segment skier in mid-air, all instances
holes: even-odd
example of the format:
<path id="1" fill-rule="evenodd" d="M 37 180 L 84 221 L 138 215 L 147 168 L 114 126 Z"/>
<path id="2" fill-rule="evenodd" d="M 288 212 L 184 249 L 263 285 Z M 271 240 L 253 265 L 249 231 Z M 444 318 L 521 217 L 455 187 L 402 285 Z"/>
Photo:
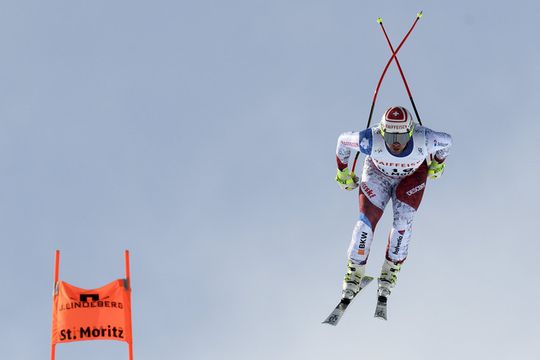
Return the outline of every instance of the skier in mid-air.
<path id="1" fill-rule="evenodd" d="M 394 106 L 385 111 L 379 124 L 359 132 L 346 132 L 339 136 L 336 152 L 338 170 L 336 180 L 343 190 L 352 190 L 359 187 L 359 204 L 360 214 L 352 234 L 352 238 L 348 251 L 348 262 L 347 271 L 343 283 L 342 299 L 349 301 L 359 292 L 361 281 L 365 274 L 365 270 L 375 229 L 386 205 L 392 198 L 393 216 L 393 225 L 389 235 L 386 256 L 378 281 L 378 295 L 380 300 L 386 301 L 396 283 L 398 273 L 407 256 L 414 216 L 419 207 L 426 186 L 427 178 L 436 179 L 442 175 L 452 141 L 451 136 L 445 133 L 433 131 L 414 122 L 408 110 L 400 106 Z M 348 167 L 351 151 L 359 151 L 366 155 L 362 175 L 360 181 Z"/>

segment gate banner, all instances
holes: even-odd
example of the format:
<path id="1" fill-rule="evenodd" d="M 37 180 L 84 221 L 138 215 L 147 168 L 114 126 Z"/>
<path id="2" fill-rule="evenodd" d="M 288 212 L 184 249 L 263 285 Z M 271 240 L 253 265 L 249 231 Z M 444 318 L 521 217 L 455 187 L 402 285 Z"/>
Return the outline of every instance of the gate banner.
<path id="1" fill-rule="evenodd" d="M 117 340 L 132 344 L 131 314 L 130 291 L 127 279 L 118 279 L 100 288 L 89 290 L 79 288 L 62 281 L 57 282 L 53 304 L 52 344 L 78 341 L 95 340 Z"/>

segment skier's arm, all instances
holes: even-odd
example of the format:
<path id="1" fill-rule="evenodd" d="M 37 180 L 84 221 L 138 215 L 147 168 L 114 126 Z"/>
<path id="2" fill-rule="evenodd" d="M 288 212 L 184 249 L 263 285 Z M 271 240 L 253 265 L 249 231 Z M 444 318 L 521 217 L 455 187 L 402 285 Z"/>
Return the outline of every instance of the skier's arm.
<path id="1" fill-rule="evenodd" d="M 358 150 L 359 146 L 359 132 L 345 132 L 340 135 L 338 139 L 336 150 L 336 156 L 337 166 L 340 171 L 348 167 L 348 164 L 351 153 L 351 150 Z"/>
<path id="2" fill-rule="evenodd" d="M 437 161 L 439 163 L 443 163 L 448 155 L 449 154 L 449 150 L 452 145 L 452 138 L 449 134 L 441 132 L 436 132 L 430 129 L 426 129 L 426 140 L 429 154 L 431 155 L 433 160 Z"/>
<path id="3" fill-rule="evenodd" d="M 336 150 L 337 172 L 335 180 L 336 180 L 341 189 L 350 191 L 358 187 L 358 177 L 348 169 L 348 164 L 352 149 L 353 150 L 358 150 L 359 146 L 359 132 L 346 132 L 339 136 Z"/>
<path id="4" fill-rule="evenodd" d="M 349 132 L 343 133 L 339 136 L 337 144 L 336 152 L 336 156 L 337 166 L 340 171 L 348 167 L 348 162 L 351 154 L 351 150 L 360 151 L 367 155 L 371 155 L 372 142 L 372 138 L 371 129 L 367 129 L 360 132 Z"/>
<path id="5" fill-rule="evenodd" d="M 443 174 L 444 170 L 446 164 L 444 162 L 449 153 L 449 149 L 452 144 L 452 139 L 450 135 L 445 133 L 440 132 L 436 132 L 430 129 L 426 129 L 426 140 L 429 154 L 431 159 L 431 163 L 429 164 L 428 175 L 429 179 L 437 179 Z"/>

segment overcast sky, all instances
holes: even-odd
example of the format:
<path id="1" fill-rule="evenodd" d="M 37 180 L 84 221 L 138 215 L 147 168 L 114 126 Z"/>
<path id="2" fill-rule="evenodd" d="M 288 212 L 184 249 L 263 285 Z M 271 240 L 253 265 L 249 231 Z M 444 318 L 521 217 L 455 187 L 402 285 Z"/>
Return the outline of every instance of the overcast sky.
<path id="1" fill-rule="evenodd" d="M 540 350 L 540 311 L 537 306 L 538 244 L 537 216 L 539 165 L 531 151 L 539 142 L 540 4 L 535 1 L 432 1 L 228 0 L 167 1 L 113 0 L 5 0 L 0 3 L 0 220 L 2 296 L 0 302 L 2 359 L 45 359 L 49 357 L 54 250 L 61 249 L 60 278 L 82 288 L 96 288 L 124 275 L 123 249 L 131 250 L 135 359 L 243 360 L 368 358 L 373 359 L 536 359 Z M 455 142 L 443 177 L 429 183 L 415 223 L 409 254 L 389 303 L 388 323 L 373 318 L 377 286 L 365 289 L 336 328 L 320 324 L 338 302 L 350 236 L 358 214 L 356 193 L 342 192 L 335 183 L 335 145 L 340 132 L 364 129 L 376 83 L 390 52 L 376 20 L 380 15 L 396 47 L 420 9 L 425 14 L 398 55 L 425 126 L 452 134 Z M 126 343 L 95 341 L 57 345 L 57 359 L 127 359 Z M 392 65 L 379 93 L 374 122 L 389 105 L 410 105 L 397 69 Z M 377 229 L 368 266 L 369 274 L 379 274 L 392 219 L 389 206 Z"/>

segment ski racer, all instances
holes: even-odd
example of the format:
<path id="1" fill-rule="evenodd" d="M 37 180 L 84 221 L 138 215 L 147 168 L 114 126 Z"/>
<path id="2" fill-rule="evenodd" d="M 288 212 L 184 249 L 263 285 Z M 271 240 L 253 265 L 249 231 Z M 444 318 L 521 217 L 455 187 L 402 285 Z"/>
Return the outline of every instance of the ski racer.
<path id="1" fill-rule="evenodd" d="M 348 267 L 343 283 L 342 298 L 351 300 L 359 291 L 361 280 L 365 273 L 365 268 L 369 255 L 375 229 L 387 203 L 392 199 L 393 217 L 393 224 L 389 235 L 385 259 L 379 278 L 378 297 L 388 297 L 396 283 L 398 273 L 407 256 L 414 216 L 420 205 L 428 178 L 437 180 L 442 174 L 452 141 L 450 134 L 433 131 L 414 122 L 412 116 L 406 108 L 394 105 L 385 111 L 378 125 L 359 132 L 346 132 L 339 136 L 336 152 L 337 164 L 337 173 L 336 180 L 341 188 L 349 191 L 359 187 L 359 218 L 355 225 L 348 251 Z M 352 151 L 359 151 L 366 155 L 361 180 L 348 169 L 348 162 Z"/>

